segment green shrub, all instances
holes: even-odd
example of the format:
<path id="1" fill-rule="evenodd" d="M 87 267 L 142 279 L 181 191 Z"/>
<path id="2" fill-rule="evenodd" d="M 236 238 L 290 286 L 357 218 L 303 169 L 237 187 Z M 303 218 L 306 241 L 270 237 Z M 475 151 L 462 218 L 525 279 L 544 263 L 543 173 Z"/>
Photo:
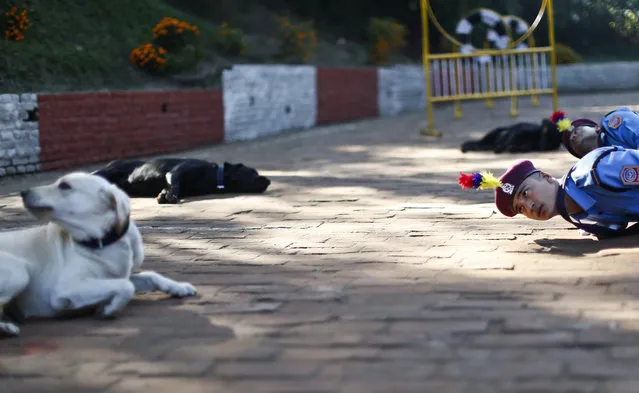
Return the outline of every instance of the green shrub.
<path id="1" fill-rule="evenodd" d="M 189 44 L 178 52 L 168 52 L 166 55 L 166 63 L 163 71 L 167 74 L 177 74 L 194 69 L 203 58 L 204 54 L 200 46 Z"/>
<path id="2" fill-rule="evenodd" d="M 407 30 L 406 26 L 399 23 L 391 18 L 370 18 L 368 28 L 368 33 L 370 41 L 370 59 L 373 64 L 380 65 L 387 63 L 391 53 L 403 49 L 406 45 L 406 40 Z"/>
<path id="3" fill-rule="evenodd" d="M 316 47 L 317 41 L 317 35 L 312 21 L 303 22 L 295 21 L 285 16 L 283 17 L 277 17 L 278 26 L 277 33 L 277 37 L 282 43 L 280 53 L 284 58 L 291 58 L 298 62 L 307 63 Z"/>
<path id="4" fill-rule="evenodd" d="M 220 26 L 216 40 L 216 49 L 221 52 L 228 55 L 235 56 L 243 55 L 246 49 L 246 44 L 244 38 L 244 33 L 241 29 L 235 28 L 230 28 L 226 22 L 223 22 Z"/>

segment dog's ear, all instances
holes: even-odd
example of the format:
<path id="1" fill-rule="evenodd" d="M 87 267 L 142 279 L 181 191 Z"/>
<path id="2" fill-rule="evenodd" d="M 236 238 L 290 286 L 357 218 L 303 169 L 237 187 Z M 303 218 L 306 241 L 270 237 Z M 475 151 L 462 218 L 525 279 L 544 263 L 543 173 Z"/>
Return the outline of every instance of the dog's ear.
<path id="1" fill-rule="evenodd" d="M 224 163 L 224 167 L 229 169 L 232 171 L 236 171 L 244 166 L 243 164 L 239 163 L 233 164 L 235 163 L 230 163 L 225 161 Z"/>
<path id="2" fill-rule="evenodd" d="M 111 184 L 106 191 L 110 210 L 114 211 L 116 218 L 115 226 L 117 233 L 122 233 L 130 216 L 130 200 L 126 193 L 116 186 Z"/>

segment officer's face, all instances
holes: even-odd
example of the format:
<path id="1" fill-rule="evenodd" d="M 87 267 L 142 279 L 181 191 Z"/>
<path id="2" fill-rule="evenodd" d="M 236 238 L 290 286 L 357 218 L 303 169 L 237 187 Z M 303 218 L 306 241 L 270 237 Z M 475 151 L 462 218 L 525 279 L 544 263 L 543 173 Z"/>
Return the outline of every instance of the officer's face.
<path id="1" fill-rule="evenodd" d="M 515 196 L 513 200 L 513 207 L 516 212 L 534 220 L 547 220 L 558 214 L 556 206 L 556 198 L 558 190 L 558 184 L 556 180 L 549 175 L 543 172 L 538 172 L 526 178 L 522 184 L 517 188 Z"/>
<path id="2" fill-rule="evenodd" d="M 571 147 L 581 158 L 591 151 L 598 147 L 598 134 L 595 127 L 587 126 L 581 126 L 575 128 L 571 133 L 569 140 Z"/>

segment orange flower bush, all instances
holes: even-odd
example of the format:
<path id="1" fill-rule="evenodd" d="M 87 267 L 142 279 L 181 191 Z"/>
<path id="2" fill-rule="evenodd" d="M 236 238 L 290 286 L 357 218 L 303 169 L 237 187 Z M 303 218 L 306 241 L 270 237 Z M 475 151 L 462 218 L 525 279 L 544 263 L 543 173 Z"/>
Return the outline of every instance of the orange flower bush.
<path id="1" fill-rule="evenodd" d="M 153 28 L 153 38 L 155 43 L 159 46 L 171 52 L 179 50 L 185 47 L 186 45 L 194 43 L 200 33 L 198 27 L 171 17 L 166 17 Z"/>
<path id="2" fill-rule="evenodd" d="M 230 28 L 227 22 L 223 22 L 219 28 L 219 35 L 217 45 L 217 49 L 226 54 L 237 56 L 238 55 L 244 55 L 246 48 L 246 44 L 244 38 L 244 32 L 240 29 Z"/>
<path id="3" fill-rule="evenodd" d="M 388 41 L 383 38 L 379 38 L 376 42 L 373 50 L 371 54 L 371 62 L 376 65 L 385 64 L 388 60 L 390 53 L 390 46 Z"/>
<path id="4" fill-rule="evenodd" d="M 392 19 L 371 18 L 369 22 L 368 33 L 371 40 L 371 62 L 377 65 L 386 64 L 392 52 L 403 49 L 406 45 L 406 38 L 407 30 L 406 26 L 398 23 Z"/>
<path id="5" fill-rule="evenodd" d="M 164 68 L 166 61 L 166 57 L 167 51 L 161 47 L 156 48 L 152 43 L 146 43 L 132 50 L 130 55 L 130 59 L 132 63 L 137 65 L 139 68 L 148 72 L 155 72 Z"/>
<path id="6" fill-rule="evenodd" d="M 10 10 L 3 13 L 0 19 L 0 28 L 4 33 L 4 37 L 6 40 L 21 41 L 25 38 L 23 33 L 32 25 L 27 15 L 28 11 L 27 9 L 19 9 L 13 5 Z"/>
<path id="7" fill-rule="evenodd" d="M 314 50 L 317 43 L 317 37 L 316 32 L 313 27 L 312 22 L 298 23 L 292 21 L 286 17 L 277 17 L 278 27 L 278 37 L 282 42 L 281 52 L 285 56 L 291 56 L 304 63 L 308 62 Z"/>
<path id="8" fill-rule="evenodd" d="M 200 32 L 197 26 L 188 23 L 171 17 L 165 17 L 152 29 L 153 37 L 153 41 L 142 45 L 132 50 L 130 54 L 130 61 L 141 69 L 147 72 L 154 73 L 161 71 L 166 74 L 177 73 L 194 67 L 201 60 L 202 54 L 198 39 Z"/>

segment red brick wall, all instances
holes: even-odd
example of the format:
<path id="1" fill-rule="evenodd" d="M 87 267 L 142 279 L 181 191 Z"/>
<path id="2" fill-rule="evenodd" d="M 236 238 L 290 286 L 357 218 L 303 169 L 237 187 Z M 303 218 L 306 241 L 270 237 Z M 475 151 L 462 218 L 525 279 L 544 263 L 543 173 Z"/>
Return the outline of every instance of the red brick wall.
<path id="1" fill-rule="evenodd" d="M 173 152 L 216 142 L 222 142 L 224 138 L 224 111 L 221 91 L 213 90 L 194 91 L 144 92 L 124 92 L 39 95 L 39 134 L 41 150 L 40 157 L 42 170 L 59 169 L 122 158 Z"/>
<path id="2" fill-rule="evenodd" d="M 368 69 L 358 68 L 327 68 L 317 67 L 317 97 L 318 101 L 317 118 L 317 124 L 337 123 L 359 119 L 379 116 L 378 99 L 377 69 L 373 68 Z"/>

